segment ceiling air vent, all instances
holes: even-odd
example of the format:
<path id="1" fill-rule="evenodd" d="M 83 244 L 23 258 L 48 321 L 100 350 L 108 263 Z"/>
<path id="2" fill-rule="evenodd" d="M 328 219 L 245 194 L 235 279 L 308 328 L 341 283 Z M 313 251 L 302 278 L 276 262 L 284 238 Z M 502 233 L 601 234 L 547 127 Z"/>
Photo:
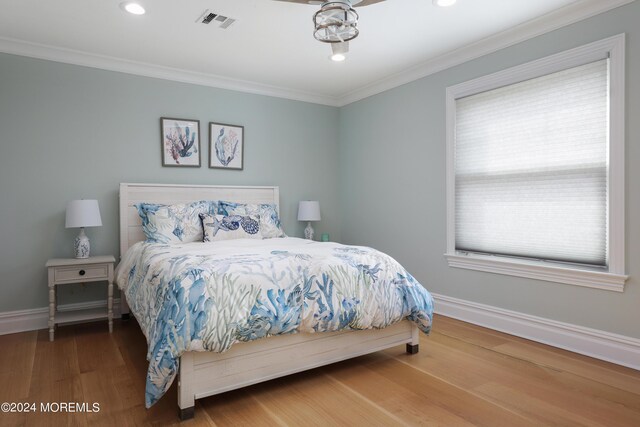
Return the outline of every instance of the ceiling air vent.
<path id="1" fill-rule="evenodd" d="M 220 24 L 220 28 L 225 29 L 226 29 L 233 24 L 236 20 L 231 18 L 227 18 L 225 21 Z"/>
<path id="2" fill-rule="evenodd" d="M 223 29 L 226 29 L 234 23 L 236 22 L 236 19 L 231 18 L 216 13 L 210 12 L 210 9 L 206 9 L 197 19 L 195 22 L 207 25 L 213 23 L 217 26 Z"/>
<path id="3" fill-rule="evenodd" d="M 217 15 L 213 13 L 209 13 L 202 19 L 201 23 L 205 24 L 209 24 Z"/>

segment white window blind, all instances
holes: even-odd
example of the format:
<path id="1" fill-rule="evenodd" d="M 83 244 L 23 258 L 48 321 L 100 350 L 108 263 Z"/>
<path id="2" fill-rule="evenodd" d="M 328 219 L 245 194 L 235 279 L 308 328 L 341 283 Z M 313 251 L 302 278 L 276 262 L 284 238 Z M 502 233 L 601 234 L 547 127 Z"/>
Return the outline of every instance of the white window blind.
<path id="1" fill-rule="evenodd" d="M 609 59 L 605 59 L 555 73 L 455 100 L 455 250 L 603 266 L 607 265 L 608 196 L 609 74 Z"/>

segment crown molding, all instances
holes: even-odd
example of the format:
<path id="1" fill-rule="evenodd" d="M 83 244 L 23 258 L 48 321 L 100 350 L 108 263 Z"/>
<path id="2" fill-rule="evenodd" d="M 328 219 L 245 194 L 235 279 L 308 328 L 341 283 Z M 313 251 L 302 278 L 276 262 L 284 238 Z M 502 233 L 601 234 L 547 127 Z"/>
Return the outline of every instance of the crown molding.
<path id="1" fill-rule="evenodd" d="M 300 91 L 248 81 L 141 62 L 8 38 L 0 37 L 0 52 L 106 70 L 242 92 L 331 106 L 341 107 L 368 97 L 391 89 L 524 41 L 630 3 L 636 0 L 579 0 L 574 3 L 552 12 L 481 40 L 414 66 L 403 71 L 368 84 L 339 96 Z"/>
<path id="2" fill-rule="evenodd" d="M 81 51 L 24 41 L 16 39 L 0 37 L 0 52 L 5 53 L 99 69 L 186 83 L 260 95 L 268 96 L 331 106 L 338 106 L 337 97 L 320 94 L 300 91 L 248 81 L 220 76 L 213 74 L 203 73 L 124 59 Z"/>
<path id="3" fill-rule="evenodd" d="M 511 46 L 566 26 L 633 2 L 636 0 L 580 0 L 562 8 L 470 44 L 414 66 L 403 71 L 368 84 L 345 94 L 338 101 L 339 106 L 344 106 L 438 72 Z"/>

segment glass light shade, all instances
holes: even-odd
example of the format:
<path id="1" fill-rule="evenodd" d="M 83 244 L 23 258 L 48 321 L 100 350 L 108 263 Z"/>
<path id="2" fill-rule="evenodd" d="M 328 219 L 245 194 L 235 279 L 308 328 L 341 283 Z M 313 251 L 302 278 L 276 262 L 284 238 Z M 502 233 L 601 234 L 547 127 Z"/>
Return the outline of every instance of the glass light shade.
<path id="1" fill-rule="evenodd" d="M 321 221 L 320 206 L 318 201 L 299 201 L 298 218 L 299 221 Z"/>
<path id="2" fill-rule="evenodd" d="M 66 214 L 66 219 L 65 228 L 91 227 L 102 226 L 101 218 L 98 201 L 96 200 L 74 200 L 67 203 Z"/>
<path id="3" fill-rule="evenodd" d="M 339 43 L 332 43 L 331 46 L 332 50 L 332 54 L 329 58 L 333 61 L 340 62 L 346 60 L 346 54 L 349 50 L 349 42 L 343 42 Z"/>

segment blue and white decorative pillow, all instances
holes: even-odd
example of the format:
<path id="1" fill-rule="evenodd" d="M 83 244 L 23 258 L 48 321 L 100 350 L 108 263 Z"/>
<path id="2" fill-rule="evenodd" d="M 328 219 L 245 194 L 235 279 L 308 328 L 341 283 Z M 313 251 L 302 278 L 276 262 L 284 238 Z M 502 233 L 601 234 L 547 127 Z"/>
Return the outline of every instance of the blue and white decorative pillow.
<path id="1" fill-rule="evenodd" d="M 223 201 L 218 201 L 218 213 L 225 215 L 256 216 L 260 218 L 260 227 L 263 238 L 271 238 L 286 237 L 279 218 L 275 204 L 245 204 Z"/>
<path id="2" fill-rule="evenodd" d="M 199 214 L 215 214 L 217 209 L 217 202 L 213 201 L 199 201 L 190 203 L 169 205 L 142 203 L 135 205 L 142 220 L 143 230 L 148 242 L 165 243 L 183 243 L 201 241 L 203 240 L 203 230 Z"/>
<path id="3" fill-rule="evenodd" d="M 248 215 L 247 216 L 235 215 L 226 216 L 222 215 L 200 214 L 200 218 L 202 222 L 203 232 L 203 242 L 210 242 L 237 239 L 263 239 L 260 224 L 260 217 Z"/>

